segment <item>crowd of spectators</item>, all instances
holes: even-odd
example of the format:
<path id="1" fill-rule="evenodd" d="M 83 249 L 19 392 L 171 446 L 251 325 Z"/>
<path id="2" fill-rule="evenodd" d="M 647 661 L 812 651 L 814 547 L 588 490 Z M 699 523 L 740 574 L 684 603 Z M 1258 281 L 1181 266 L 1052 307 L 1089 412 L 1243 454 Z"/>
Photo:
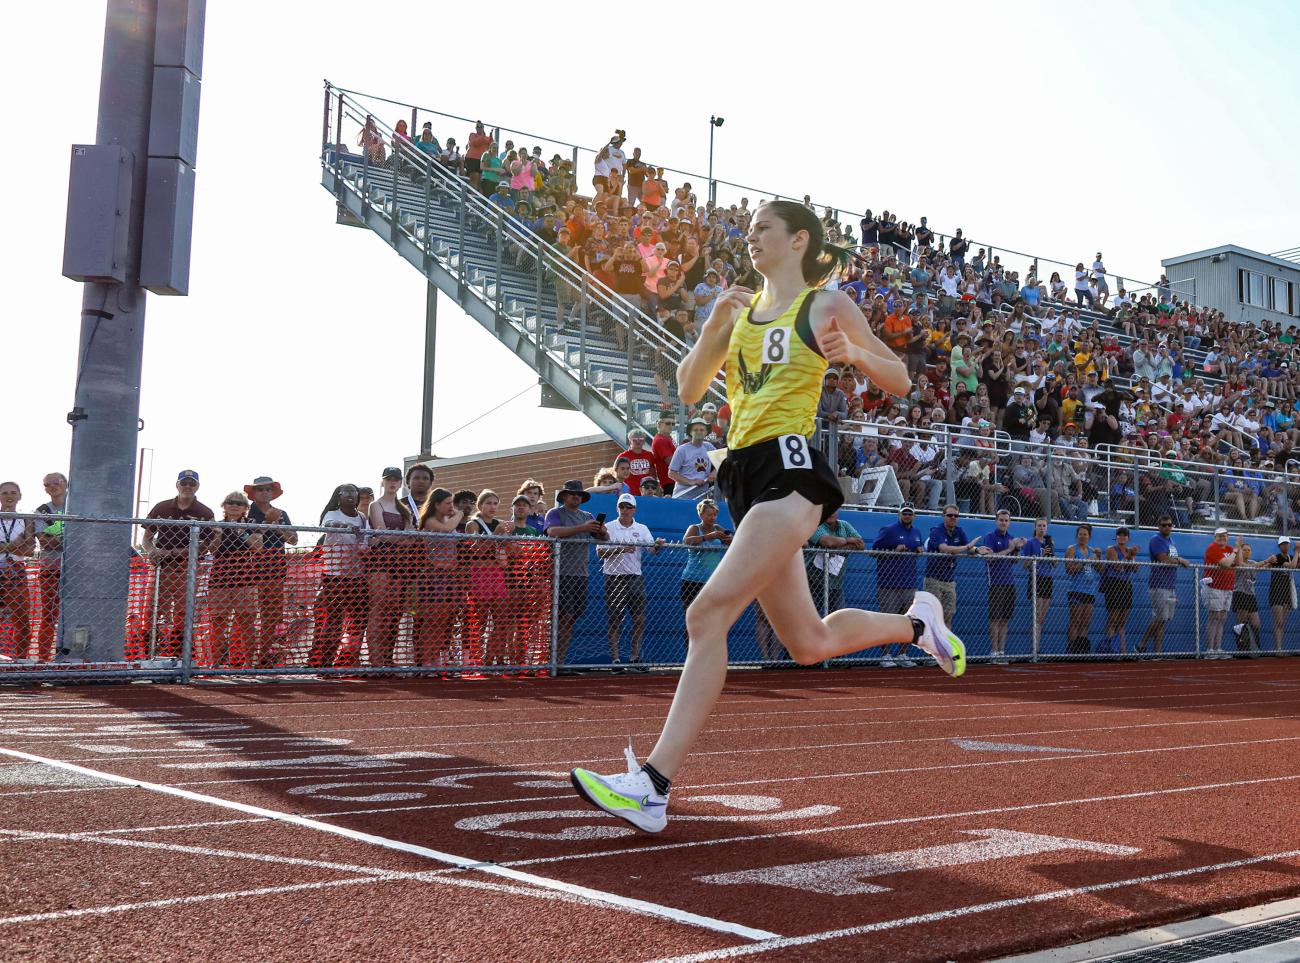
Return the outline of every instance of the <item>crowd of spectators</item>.
<path id="1" fill-rule="evenodd" d="M 879 464 L 891 464 L 906 498 L 936 510 L 950 472 L 974 510 L 990 515 L 1004 504 L 1025 518 L 1047 509 L 1070 520 L 1102 514 L 1147 524 L 1163 510 L 1175 513 L 1180 523 L 1193 523 L 1214 512 L 1290 530 L 1300 507 L 1300 493 L 1283 478 L 1300 436 L 1300 356 L 1293 331 L 1276 323 L 1242 324 L 1180 298 L 1167 278 L 1134 294 L 1108 270 L 1101 252 L 1043 280 L 1031 263 L 1022 274 L 957 231 L 945 239 L 930 229 L 927 216 L 911 223 L 888 211 L 865 214 L 855 226 L 828 207 L 820 213 L 828 240 L 854 247 L 860 254 L 846 275 L 831 282 L 854 298 L 876 332 L 908 365 L 915 387 L 907 397 L 887 397 L 855 370 L 829 370 L 818 417 L 845 427 L 836 453 L 845 476 Z M 693 343 L 717 296 L 731 284 L 758 285 L 744 242 L 754 208 L 748 197 L 728 206 L 700 201 L 689 181 L 675 185 L 617 130 L 595 157 L 590 185 L 579 184 L 571 159 L 505 140 L 477 124 L 462 150 L 451 137 L 440 143 L 429 122 L 413 141 L 633 305 L 687 346 Z M 664 411 L 677 410 L 673 365 L 646 356 Z M 686 414 L 707 419 L 709 442 L 724 447 L 729 411 L 708 403 Z M 582 292 L 558 282 L 558 324 L 576 324 Z M 1039 455 L 1044 444 L 1068 446 L 1078 456 L 1057 458 L 1050 479 Z M 953 431 L 969 442 L 959 457 L 948 458 L 944 436 Z M 360 138 L 382 160 L 383 141 L 374 130 Z M 666 463 L 658 478 L 661 490 L 672 491 Z M 1149 505 L 1139 520 L 1130 514 L 1134 502 Z M 623 329 L 615 324 L 610 332 L 622 345 Z"/>

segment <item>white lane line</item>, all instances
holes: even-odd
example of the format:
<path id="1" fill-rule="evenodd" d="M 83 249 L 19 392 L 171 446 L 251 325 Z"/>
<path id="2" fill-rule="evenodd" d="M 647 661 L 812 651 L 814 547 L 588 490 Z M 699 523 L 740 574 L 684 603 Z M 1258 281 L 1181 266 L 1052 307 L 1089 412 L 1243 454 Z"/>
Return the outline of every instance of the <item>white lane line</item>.
<path id="1" fill-rule="evenodd" d="M 127 740 L 202 738 L 204 733 L 168 727 L 163 724 L 145 723 L 157 727 L 158 731 L 129 733 L 114 732 L 100 733 L 48 733 L 27 738 L 0 728 L 0 733 L 11 743 L 49 745 L 59 739 L 74 739 L 80 743 L 101 738 L 119 742 Z M 839 706 L 833 710 L 836 714 L 894 712 L 924 709 L 971 710 L 1007 706 L 1008 699 L 978 703 L 954 703 L 950 700 L 912 705 L 856 708 Z M 298 731 L 297 736 L 338 735 L 342 733 L 377 732 L 410 732 L 418 730 L 445 730 L 481 728 L 484 722 L 469 723 L 368 727 L 341 727 Z M 608 725 L 612 722 L 662 721 L 668 711 L 665 705 L 664 712 L 649 716 L 624 717 L 614 720 L 603 718 L 578 718 L 532 721 L 509 721 L 510 727 L 537 726 L 571 726 L 586 723 Z M 825 715 L 829 710 L 822 707 L 765 712 L 719 713 L 715 718 L 732 720 L 745 719 L 768 719 L 783 716 Z M 1235 695 L 1269 695 L 1254 688 L 1223 692 L 1174 694 L 1124 697 L 1126 702 L 1166 699 L 1191 699 Z M 1079 705 L 1114 701 L 1106 696 L 1047 700 L 1011 701 L 1015 705 L 1030 710 L 1040 706 Z M 1121 706 L 1108 711 L 1172 712 L 1200 709 L 1200 702 L 1183 706 Z M 1006 716 L 1031 718 L 1042 713 L 1027 711 Z M 265 735 L 266 729 L 251 729 L 255 721 L 249 720 L 250 735 Z M 215 724 L 211 723 L 179 722 L 175 726 Z M 903 718 L 889 721 L 904 725 L 913 720 Z M 227 728 L 218 733 L 225 736 L 236 735 Z M 225 725 L 242 724 L 232 720 Z M 977 714 L 974 719 L 988 718 Z M 754 700 L 767 703 L 774 700 Z"/>
<path id="2" fill-rule="evenodd" d="M 214 901 L 219 901 L 284 893 L 323 889 L 387 881 L 387 877 L 364 876 L 358 878 L 264 887 L 246 890 L 233 891 L 96 907 L 20 915 L 0 918 L 0 926 L 44 922 L 86 916 L 94 916 L 148 909 L 158 909 Z"/>
<path id="3" fill-rule="evenodd" d="M 1219 872 L 1300 857 L 1300 849 L 1280 852 L 1113 881 L 960 907 L 897 919 L 792 937 L 782 937 L 758 943 L 655 960 L 653 963 L 696 963 L 754 955 L 776 950 L 953 919 L 1007 909 L 1050 902 L 1112 890 L 1163 882 L 1208 873 Z"/>
<path id="4" fill-rule="evenodd" d="M 1254 688 L 1217 692 L 1188 692 L 1196 684 L 1180 683 L 1167 686 L 1136 685 L 1110 690 L 1091 685 L 1078 685 L 1022 690 L 1015 694 L 1014 705 L 1028 706 L 1162 699 L 1186 699 L 1239 694 L 1270 694 Z M 202 718 L 181 716 L 176 722 L 181 725 L 208 723 L 271 725 L 284 720 L 304 718 L 347 718 L 352 716 L 425 715 L 453 714 L 458 718 L 481 713 L 511 713 L 542 711 L 560 713 L 567 711 L 624 713 L 634 709 L 662 708 L 666 714 L 668 704 L 657 703 L 625 703 L 609 706 L 551 706 L 491 709 L 469 712 L 459 708 L 414 710 L 409 712 L 312 713 L 280 716 L 270 719 L 230 712 Z M 722 700 L 717 705 L 770 705 L 774 703 L 796 703 L 819 706 L 834 702 L 857 702 L 888 698 L 883 696 L 852 695 L 821 697 L 778 697 L 774 698 Z M 1008 698 L 992 702 L 954 703 L 953 697 L 939 703 L 836 708 L 836 712 L 886 712 L 941 707 L 956 709 L 1007 706 Z M 1088 698 L 1020 699 L 1021 694 L 1034 692 L 1061 693 L 1076 691 L 1111 693 L 1135 688 L 1144 694 L 1117 696 L 1113 694 L 1093 695 Z M 577 723 L 607 724 L 610 720 L 603 715 L 576 719 L 562 716 L 558 718 L 532 721 L 511 720 L 510 725 L 571 725 Z M 375 727 L 356 731 L 389 731 L 411 729 L 460 729 L 482 727 L 485 721 L 404 726 Z M 718 713 L 719 718 L 748 718 L 827 711 L 823 709 L 779 710 L 772 712 L 727 712 L 724 707 Z M 903 698 L 920 698 L 945 694 L 938 690 L 907 691 Z M 335 733 L 354 730 L 345 726 L 340 728 L 304 730 L 299 734 Z M 0 722 L 0 727 L 31 724 L 34 718 Z M 114 738 L 152 738 L 158 733 L 119 734 Z M 1156 688 L 1170 688 L 1178 691 L 1162 695 L 1150 693 Z M 1230 680 L 1216 680 L 1206 686 L 1233 684 Z M 97 734 L 91 733 L 80 738 L 97 738 Z M 158 729 L 165 730 L 165 724 L 158 723 Z M 663 718 L 659 715 L 640 718 Z"/>
<path id="5" fill-rule="evenodd" d="M 572 743 L 587 740 L 658 737 L 660 728 L 640 732 L 611 734 L 608 730 L 592 735 L 573 734 L 522 739 L 390 744 L 377 746 L 362 746 L 351 740 L 330 740 L 329 744 L 348 745 L 350 751 L 378 752 L 386 750 L 479 747 L 502 744 L 513 745 L 558 742 Z M 119 751 L 98 753 L 94 756 L 68 758 L 63 761 L 78 763 L 103 761 L 107 756 L 134 762 L 148 762 L 224 754 L 237 756 L 242 759 L 284 754 L 285 748 L 245 751 L 214 745 L 204 748 L 177 747 L 165 752 L 158 748 L 131 751 L 128 747 L 103 747 Z M 1262 716 L 1237 719 L 1208 718 L 1171 722 L 1167 721 L 1120 726 L 1076 727 L 1040 730 L 1016 730 L 991 733 L 973 734 L 972 739 L 999 736 L 1020 736 L 1105 731 L 1138 728 L 1159 728 L 1188 725 L 1223 724 L 1291 717 L 1284 714 L 1279 716 Z M 981 714 L 978 721 L 1005 719 L 1049 718 L 1142 713 L 1151 712 L 1146 708 L 1126 708 L 997 715 Z M 852 728 L 864 725 L 859 721 L 763 726 L 766 733 L 792 732 L 797 730 Z M 1282 698 L 1199 704 L 1197 711 L 1217 708 L 1282 704 L 1295 705 L 1295 698 Z M 969 716 L 931 716 L 907 721 L 910 725 L 970 721 Z M 754 734 L 753 725 L 731 728 L 711 728 L 705 731 L 704 736 L 735 733 Z M 911 744 L 921 741 L 943 741 L 949 736 L 912 739 L 882 740 L 875 744 Z M 221 741 L 240 743 L 239 737 L 226 736 Z M 181 741 L 214 742 L 219 740 L 186 738 Z M 0 763 L 0 768 L 24 765 L 16 763 Z M 267 737 L 251 737 L 248 742 Z M 73 743 L 72 748 L 87 748 Z M 634 718 L 623 721 L 642 721 Z"/>
<path id="6" fill-rule="evenodd" d="M 1180 787 L 1052 801 L 870 821 L 834 826 L 814 827 L 738 836 L 644 846 L 640 847 L 592 851 L 575 854 L 510 861 L 504 865 L 525 866 L 607 857 L 624 857 L 662 851 L 765 841 L 773 839 L 853 831 L 927 822 L 958 819 L 1121 801 L 1288 782 L 1300 781 L 1300 774 L 1286 775 Z"/>
<path id="7" fill-rule="evenodd" d="M 488 864 L 425 847 L 326 823 L 309 818 L 194 792 L 176 787 L 124 777 L 0 746 L 0 754 L 146 790 L 266 818 L 430 859 L 464 870 L 472 870 L 611 906 L 753 940 L 773 938 L 778 934 L 674 908 L 539 876 L 495 864 Z"/>

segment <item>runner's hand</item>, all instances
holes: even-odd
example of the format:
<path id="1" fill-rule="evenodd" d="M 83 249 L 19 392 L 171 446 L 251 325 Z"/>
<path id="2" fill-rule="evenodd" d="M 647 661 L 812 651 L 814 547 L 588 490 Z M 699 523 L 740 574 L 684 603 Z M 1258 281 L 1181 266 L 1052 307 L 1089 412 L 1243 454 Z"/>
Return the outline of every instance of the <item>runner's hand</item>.
<path id="1" fill-rule="evenodd" d="M 817 339 L 823 355 L 828 363 L 835 365 L 844 365 L 854 363 L 854 346 L 845 333 L 840 327 L 838 319 L 832 317 L 828 330 Z"/>
<path id="2" fill-rule="evenodd" d="M 751 289 L 738 285 L 733 285 L 716 298 L 710 316 L 710 323 L 716 320 L 724 325 L 732 325 L 741 312 L 750 305 L 754 295 Z"/>

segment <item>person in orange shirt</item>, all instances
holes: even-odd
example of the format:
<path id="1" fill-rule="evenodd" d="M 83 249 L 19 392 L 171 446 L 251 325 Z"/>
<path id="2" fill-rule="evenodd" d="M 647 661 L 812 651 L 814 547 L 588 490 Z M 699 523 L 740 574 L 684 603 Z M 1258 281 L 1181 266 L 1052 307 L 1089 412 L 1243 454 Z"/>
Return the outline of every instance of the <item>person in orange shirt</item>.
<path id="1" fill-rule="evenodd" d="M 1235 567 L 1239 562 L 1243 540 L 1239 535 L 1234 546 L 1229 544 L 1228 530 L 1222 526 L 1215 530 L 1214 540 L 1207 548 L 1204 556 L 1205 574 L 1202 592 L 1208 614 L 1206 627 L 1207 645 L 1204 657 L 1208 659 L 1226 659 L 1231 657 L 1222 651 L 1222 636 L 1236 582 Z"/>
<path id="2" fill-rule="evenodd" d="M 913 322 L 906 312 L 906 302 L 901 298 L 896 298 L 892 312 L 886 316 L 883 328 L 883 342 L 901 358 L 905 356 L 907 345 L 912 335 Z"/>

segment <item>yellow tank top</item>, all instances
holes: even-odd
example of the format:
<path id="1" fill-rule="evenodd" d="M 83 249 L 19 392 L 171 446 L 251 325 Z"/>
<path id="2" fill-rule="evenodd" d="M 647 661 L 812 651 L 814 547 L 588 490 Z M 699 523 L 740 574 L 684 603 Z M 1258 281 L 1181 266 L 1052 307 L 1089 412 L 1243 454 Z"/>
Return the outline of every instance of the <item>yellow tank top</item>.
<path id="1" fill-rule="evenodd" d="M 794 434 L 809 436 L 814 432 L 816 410 L 827 365 L 813 336 L 810 319 L 814 288 L 805 288 L 781 316 L 765 323 L 752 321 L 752 308 L 760 296 L 738 318 L 731 333 L 725 370 L 728 400 L 732 411 L 727 441 L 730 448 L 744 448 L 781 435 Z"/>

